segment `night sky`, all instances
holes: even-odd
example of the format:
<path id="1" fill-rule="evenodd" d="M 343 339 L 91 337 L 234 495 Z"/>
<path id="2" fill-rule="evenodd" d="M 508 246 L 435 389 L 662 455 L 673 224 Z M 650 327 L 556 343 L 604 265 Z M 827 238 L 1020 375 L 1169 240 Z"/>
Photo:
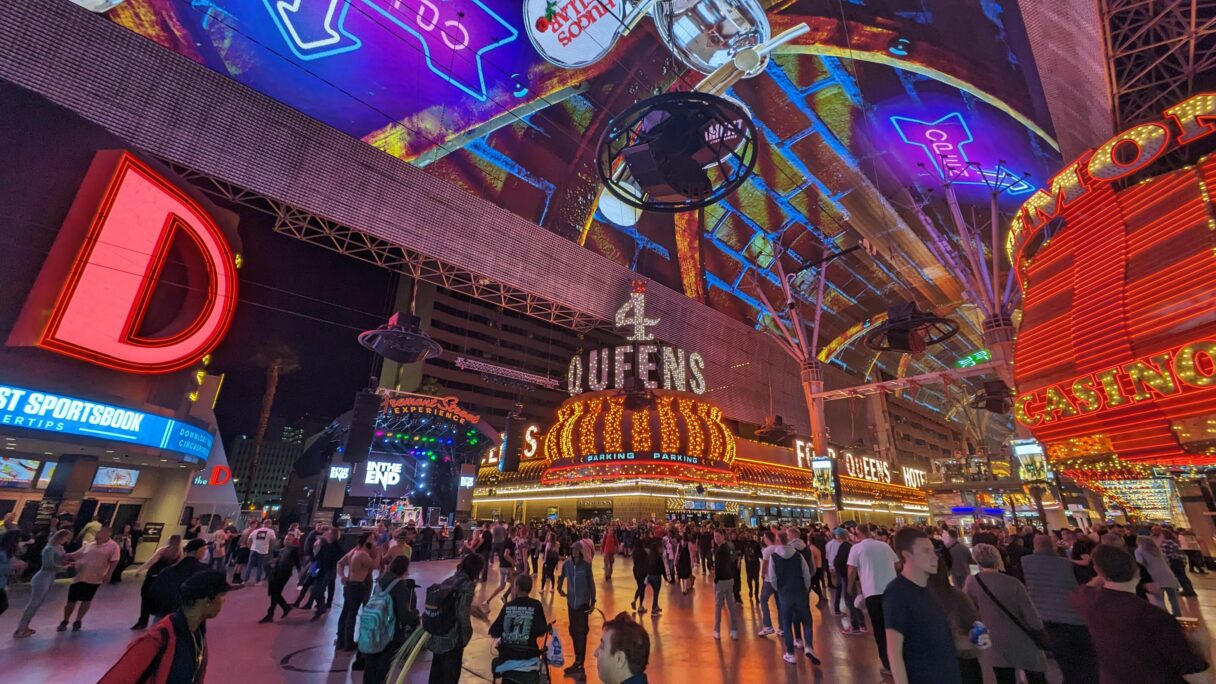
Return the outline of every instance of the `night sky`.
<path id="1" fill-rule="evenodd" d="M 382 269 L 273 231 L 273 217 L 253 210 L 240 209 L 239 231 L 244 262 L 239 274 L 240 298 L 231 330 L 213 354 L 212 371 L 226 373 L 216 412 L 225 445 L 237 435 L 255 432 L 265 383 L 265 372 L 252 361 L 261 346 L 279 341 L 293 347 L 300 357 L 300 370 L 280 378 L 271 424 L 292 422 L 306 414 L 329 419 L 351 408 L 355 393 L 365 385 L 376 355 L 357 344 L 357 333 L 380 325 L 387 317 L 396 275 Z"/>

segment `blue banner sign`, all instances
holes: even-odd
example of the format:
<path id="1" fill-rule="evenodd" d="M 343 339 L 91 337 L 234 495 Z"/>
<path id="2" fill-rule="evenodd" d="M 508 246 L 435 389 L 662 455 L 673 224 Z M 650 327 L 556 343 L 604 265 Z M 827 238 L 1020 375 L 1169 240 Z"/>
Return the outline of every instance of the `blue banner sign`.
<path id="1" fill-rule="evenodd" d="M 214 438 L 205 429 L 162 416 L 87 400 L 12 386 L 0 385 L 0 428 L 11 427 L 105 440 L 155 448 L 183 456 L 187 462 L 207 461 Z"/>

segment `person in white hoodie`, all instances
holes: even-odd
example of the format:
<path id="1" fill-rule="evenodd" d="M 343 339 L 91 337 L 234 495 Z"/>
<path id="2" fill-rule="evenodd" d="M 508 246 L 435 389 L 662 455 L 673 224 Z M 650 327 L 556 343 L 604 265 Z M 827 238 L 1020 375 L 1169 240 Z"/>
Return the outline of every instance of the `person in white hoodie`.
<path id="1" fill-rule="evenodd" d="M 776 547 L 769 560 L 767 581 L 775 588 L 778 598 L 780 624 L 784 632 L 785 653 L 782 658 L 789 663 L 796 663 L 794 631 L 797 627 L 806 638 L 804 654 L 816 667 L 821 663 L 812 650 L 811 640 L 813 632 L 809 596 L 813 575 L 803 556 L 792 542 L 799 541 L 796 537 L 791 541 L 788 531 L 779 534 L 780 546 Z"/>

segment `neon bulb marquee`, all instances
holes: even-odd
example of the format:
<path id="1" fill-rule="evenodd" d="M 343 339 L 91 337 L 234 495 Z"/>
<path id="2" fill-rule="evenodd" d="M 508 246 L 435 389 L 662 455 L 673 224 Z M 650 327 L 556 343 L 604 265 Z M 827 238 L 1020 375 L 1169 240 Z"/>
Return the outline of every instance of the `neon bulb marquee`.
<path id="1" fill-rule="evenodd" d="M 121 371 L 140 373 L 166 373 L 194 365 L 217 345 L 228 329 L 237 303 L 236 260 L 218 223 L 196 201 L 148 165 L 126 152 L 106 151 L 96 155 L 10 339 L 9 345 L 31 345 Z M 140 333 L 175 238 L 184 238 L 202 256 L 202 266 L 187 266 L 190 291 L 176 322 L 153 334 Z"/>
<path id="2" fill-rule="evenodd" d="M 1078 469 L 1094 464 L 1132 473 L 1135 466 L 1209 464 L 1216 455 L 1216 433 L 1206 429 L 1216 417 L 1216 211 L 1209 191 L 1216 183 L 1216 157 L 1205 157 L 1196 164 L 1117 190 L 1112 181 L 1131 177 L 1160 157 L 1172 144 L 1187 144 L 1216 132 L 1216 95 L 1201 94 L 1167 110 L 1168 120 L 1132 127 L 1066 167 L 1049 182 L 1049 189 L 1034 193 L 1015 218 L 1008 241 L 1024 291 L 1023 319 L 1016 342 L 1014 373 L 1018 391 L 1014 417 L 1042 442 L 1049 461 Z M 1048 220 L 1063 216 L 1063 228 L 1057 222 L 1050 237 L 1043 234 Z"/>

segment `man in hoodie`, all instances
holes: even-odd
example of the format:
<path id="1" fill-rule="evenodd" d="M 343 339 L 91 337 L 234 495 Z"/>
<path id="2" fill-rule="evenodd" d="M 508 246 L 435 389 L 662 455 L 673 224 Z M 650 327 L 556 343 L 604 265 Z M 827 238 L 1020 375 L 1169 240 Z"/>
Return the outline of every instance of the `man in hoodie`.
<path id="1" fill-rule="evenodd" d="M 778 599 L 779 621 L 784 634 L 785 653 L 782 658 L 789 663 L 796 663 L 795 647 L 794 630 L 796 625 L 805 636 L 804 654 L 816 667 L 821 663 L 813 652 L 811 644 L 812 630 L 809 596 L 813 575 L 803 556 L 791 543 L 788 531 L 782 531 L 778 537 L 780 544 L 774 550 L 769 560 L 769 575 L 767 579 L 775 588 Z"/>
<path id="2" fill-rule="evenodd" d="M 802 531 L 795 525 L 790 525 L 786 530 L 786 537 L 788 545 L 796 551 L 803 559 L 812 573 L 812 589 L 814 585 L 814 576 L 820 564 L 816 556 L 818 552 L 815 547 L 807 545 L 802 538 Z M 791 626 L 793 630 L 793 643 L 796 648 L 801 648 L 804 644 L 804 640 L 809 643 L 811 639 L 810 635 L 803 635 L 801 623 L 795 622 Z M 808 589 L 808 603 L 810 589 Z"/>
<path id="3" fill-rule="evenodd" d="M 728 608 L 730 624 L 730 639 L 737 640 L 741 619 L 739 607 L 734 598 L 735 570 L 736 566 L 734 545 L 726 540 L 722 530 L 715 530 L 714 535 L 715 548 L 714 555 L 715 604 L 714 639 L 720 639 L 721 612 L 724 605 Z"/>
<path id="4" fill-rule="evenodd" d="M 584 544 L 574 542 L 571 546 L 571 558 L 565 562 L 558 583 L 557 592 L 567 598 L 570 634 L 575 654 L 575 661 L 571 666 L 565 669 L 564 674 L 577 679 L 585 678 L 585 667 L 586 643 L 589 630 L 589 613 L 595 608 L 596 592 L 592 566 L 584 557 Z"/>

